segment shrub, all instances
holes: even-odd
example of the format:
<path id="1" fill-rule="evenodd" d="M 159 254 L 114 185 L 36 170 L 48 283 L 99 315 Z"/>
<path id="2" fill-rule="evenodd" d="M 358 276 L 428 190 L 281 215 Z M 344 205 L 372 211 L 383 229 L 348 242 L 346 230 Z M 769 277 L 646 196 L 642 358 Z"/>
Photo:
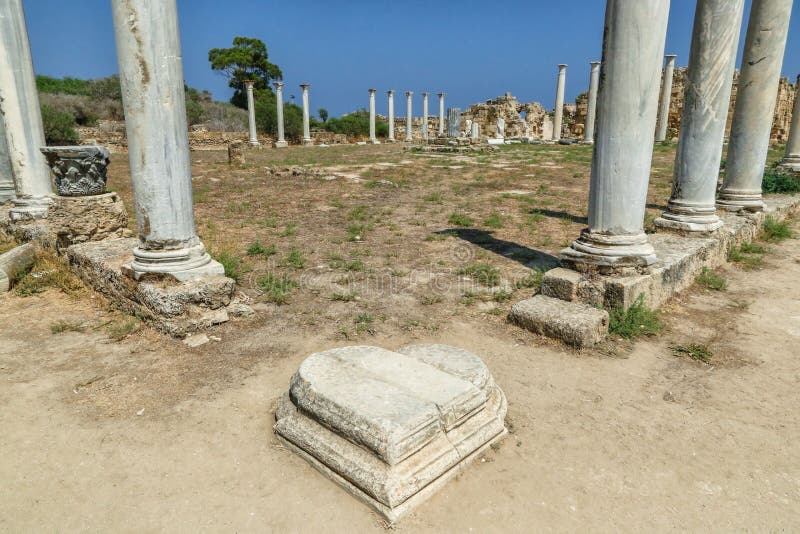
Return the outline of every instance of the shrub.
<path id="1" fill-rule="evenodd" d="M 75 144 L 79 141 L 79 137 L 74 128 L 75 123 L 74 117 L 69 113 L 57 110 L 47 105 L 41 105 L 41 111 L 46 143 L 49 145 L 68 145 Z"/>
<path id="2" fill-rule="evenodd" d="M 800 192 L 800 177 L 792 174 L 781 172 L 775 169 L 769 169 L 764 174 L 762 182 L 762 192 L 766 194 L 769 193 L 795 193 Z"/>
<path id="3" fill-rule="evenodd" d="M 779 221 L 772 216 L 767 216 L 764 221 L 762 228 L 762 237 L 765 241 L 772 242 L 779 242 L 792 237 L 792 233 L 788 221 Z"/>
<path id="4" fill-rule="evenodd" d="M 700 274 L 696 278 L 696 283 L 707 289 L 717 291 L 721 291 L 727 288 L 727 281 L 720 275 L 711 271 L 706 267 L 704 267 Z"/>
<path id="5" fill-rule="evenodd" d="M 609 333 L 627 339 L 634 339 L 638 337 L 655 335 L 661 332 L 663 328 L 663 324 L 656 311 L 651 309 L 645 305 L 643 295 L 640 295 L 631 307 L 626 310 L 619 308 L 610 309 L 610 313 Z"/>

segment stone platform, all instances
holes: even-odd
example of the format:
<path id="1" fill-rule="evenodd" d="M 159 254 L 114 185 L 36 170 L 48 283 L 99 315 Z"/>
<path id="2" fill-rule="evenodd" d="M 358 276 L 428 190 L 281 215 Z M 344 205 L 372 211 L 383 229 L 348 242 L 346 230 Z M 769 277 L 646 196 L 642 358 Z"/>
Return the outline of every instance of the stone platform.
<path id="1" fill-rule="evenodd" d="M 448 480 L 457 474 L 483 450 L 506 434 L 504 420 L 507 409 L 505 397 L 480 358 L 464 350 L 444 345 L 411 345 L 394 352 L 375 347 L 363 346 L 346 347 L 313 354 L 306 359 L 292 378 L 288 394 L 278 401 L 275 432 L 285 444 L 323 474 L 379 512 L 392 522 L 423 502 Z"/>
<path id="2" fill-rule="evenodd" d="M 566 268 L 556 268 L 545 273 L 542 282 L 541 295 L 515 304 L 509 317 L 514 322 L 534 332 L 556 338 L 578 347 L 588 346 L 602 340 L 607 334 L 607 321 L 598 315 L 587 314 L 585 308 L 575 308 L 575 304 L 599 308 L 628 310 L 641 296 L 645 305 L 652 308 L 659 307 L 676 294 L 690 287 L 704 268 L 713 269 L 725 263 L 730 249 L 756 239 L 767 216 L 782 219 L 800 210 L 800 198 L 794 196 L 776 195 L 764 198 L 765 208 L 763 212 L 738 215 L 719 211 L 724 226 L 711 235 L 695 237 L 684 234 L 664 232 L 650 235 L 649 239 L 656 252 L 657 262 L 645 272 L 626 276 L 605 275 L 595 272 L 580 272 Z M 600 337 L 595 336 L 598 328 L 604 332 Z"/>

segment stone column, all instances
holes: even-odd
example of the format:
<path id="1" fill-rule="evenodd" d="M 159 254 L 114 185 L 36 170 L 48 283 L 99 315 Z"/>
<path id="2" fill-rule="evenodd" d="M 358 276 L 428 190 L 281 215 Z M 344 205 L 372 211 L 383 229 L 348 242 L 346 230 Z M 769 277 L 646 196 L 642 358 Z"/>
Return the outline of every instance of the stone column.
<path id="1" fill-rule="evenodd" d="M 212 260 L 196 234 L 193 207 L 192 184 L 176 0 L 111 0 L 125 118 L 139 242 L 133 251 L 133 262 L 122 270 L 135 279 L 146 273 L 169 273 L 182 281 L 204 275 L 224 275 L 223 266 Z"/>
<path id="2" fill-rule="evenodd" d="M 300 85 L 302 92 L 303 120 L 303 135 L 302 144 L 305 146 L 314 144 L 310 134 L 310 120 L 309 97 L 309 90 L 310 84 L 306 83 Z"/>
<path id="3" fill-rule="evenodd" d="M 798 75 L 796 84 L 797 90 L 793 110 L 792 119 L 786 153 L 779 168 L 793 172 L 800 172 L 800 75 Z"/>
<path id="4" fill-rule="evenodd" d="M 375 101 L 375 97 L 376 89 L 369 89 L 369 142 L 373 144 L 378 144 L 376 136 L 376 118 Z"/>
<path id="5" fill-rule="evenodd" d="M 729 141 L 725 176 L 717 204 L 720 207 L 733 211 L 744 210 L 760 212 L 763 208 L 761 188 L 771 133 L 781 70 L 785 49 L 793 0 L 754 0 L 752 4 L 743 53 L 741 70 Z"/>
<path id="6" fill-rule="evenodd" d="M 594 142 L 596 111 L 597 97 L 600 69 L 600 61 L 594 61 L 590 63 L 590 82 L 587 103 L 587 115 L 584 132 L 584 143 L 591 144 Z"/>
<path id="7" fill-rule="evenodd" d="M 445 127 L 445 104 L 444 99 L 446 93 L 442 92 L 437 95 L 439 99 L 439 116 L 438 133 L 438 137 L 444 137 Z"/>
<path id="8" fill-rule="evenodd" d="M 275 89 L 276 97 L 277 126 L 278 132 L 278 139 L 272 144 L 276 148 L 283 148 L 289 146 L 285 138 L 284 112 L 283 97 L 283 93 L 282 93 L 284 84 L 283 82 L 275 81 L 273 85 Z"/>
<path id="9" fill-rule="evenodd" d="M 559 70 L 558 75 L 556 98 L 554 114 L 554 121 L 553 140 L 557 141 L 561 139 L 561 135 L 563 119 L 563 113 L 565 89 L 566 72 L 567 64 L 559 64 L 558 67 Z"/>
<path id="10" fill-rule="evenodd" d="M 407 106 L 406 129 L 406 134 L 405 141 L 409 142 L 413 140 L 412 133 L 412 122 L 413 118 L 412 113 L 412 102 L 413 92 L 409 91 L 405 93 L 407 100 Z"/>
<path id="11" fill-rule="evenodd" d="M 23 8 L 21 0 L 0 0 L 0 108 L 5 134 L 3 141 L 6 145 L 17 196 L 9 215 L 12 220 L 24 220 L 46 217 L 52 194 L 50 171 L 39 149 L 45 145 L 45 141 L 40 108 Z"/>
<path id="12" fill-rule="evenodd" d="M 480 127 L 478 123 L 477 122 L 473 122 L 471 126 L 471 139 L 476 141 L 479 140 L 480 136 Z"/>
<path id="13" fill-rule="evenodd" d="M 461 109 L 459 108 L 449 108 L 447 114 L 447 131 L 448 137 L 452 138 L 456 138 L 460 137 Z"/>
<path id="14" fill-rule="evenodd" d="M 394 119 L 394 90 L 387 91 L 388 99 L 388 128 L 389 126 L 388 141 L 391 142 L 395 142 Z"/>
<path id="15" fill-rule="evenodd" d="M 254 100 L 254 81 L 246 81 L 245 84 L 247 95 L 248 116 L 249 126 L 249 144 L 252 146 L 260 146 L 257 136 L 255 117 Z"/>
<path id="16" fill-rule="evenodd" d="M 429 93 L 423 91 L 422 95 L 423 99 L 422 134 L 422 139 L 426 141 L 428 140 L 428 97 Z"/>
<path id="17" fill-rule="evenodd" d="M 663 73 L 663 78 L 657 127 L 656 142 L 662 142 L 666 141 L 667 132 L 669 123 L 669 115 L 671 100 L 673 82 L 674 70 L 676 55 L 666 55 L 666 63 Z"/>
<path id="18" fill-rule="evenodd" d="M 11 161 L 9 156 L 8 147 L 6 140 L 4 121 L 0 118 L 0 204 L 16 198 Z"/>
<path id="19" fill-rule="evenodd" d="M 602 66 L 598 95 L 597 130 L 593 155 L 589 197 L 588 226 L 570 247 L 562 251 L 561 257 L 565 264 L 578 268 L 624 268 L 650 265 L 656 261 L 654 250 L 643 230 L 643 224 L 653 150 L 652 145 L 655 131 L 659 86 L 658 82 L 665 42 L 670 0 L 608 0 L 606 6 Z"/>
<path id="20" fill-rule="evenodd" d="M 735 64 L 745 0 L 698 0 L 696 10 L 684 99 L 684 103 L 675 164 L 673 188 L 667 211 L 655 221 L 656 226 L 686 231 L 712 231 L 722 227 L 722 222 L 716 214 L 715 203 L 724 136 L 730 101 Z"/>

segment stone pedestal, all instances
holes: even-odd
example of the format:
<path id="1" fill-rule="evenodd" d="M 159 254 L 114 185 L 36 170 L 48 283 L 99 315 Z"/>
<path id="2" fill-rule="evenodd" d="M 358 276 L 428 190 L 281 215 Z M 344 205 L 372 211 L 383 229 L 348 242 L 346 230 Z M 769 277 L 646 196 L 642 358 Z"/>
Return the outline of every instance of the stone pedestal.
<path id="1" fill-rule="evenodd" d="M 594 141 L 596 112 L 597 96 L 599 81 L 600 68 L 601 64 L 598 60 L 590 63 L 590 81 L 587 104 L 587 114 L 584 132 L 584 143 L 591 145 Z"/>
<path id="2" fill-rule="evenodd" d="M 562 126 L 563 120 L 563 112 L 565 93 L 566 64 L 559 64 L 558 67 L 559 71 L 558 76 L 555 107 L 554 114 L 554 119 L 553 140 L 557 141 L 561 139 Z"/>
<path id="3" fill-rule="evenodd" d="M 282 90 L 285 83 L 276 81 L 273 85 L 275 89 L 276 99 L 276 105 L 278 137 L 276 141 L 273 143 L 273 147 L 278 148 L 284 148 L 288 146 L 288 144 L 285 139 L 283 95 Z"/>
<path id="4" fill-rule="evenodd" d="M 667 211 L 654 221 L 657 227 L 685 232 L 710 232 L 721 228 L 722 222 L 716 214 L 715 202 L 725 127 L 728 114 L 736 56 L 745 0 L 698 0 L 696 10 L 679 139 L 675 166 L 673 188 Z"/>
<path id="5" fill-rule="evenodd" d="M 782 170 L 798 173 L 800 173 L 800 75 L 798 75 L 796 87 L 798 88 L 795 99 L 793 110 L 792 120 L 789 137 L 786 149 L 786 155 L 781 162 L 779 166 Z"/>
<path id="6" fill-rule="evenodd" d="M 310 84 L 301 84 L 302 94 L 303 124 L 303 135 L 302 144 L 305 146 L 313 145 L 313 141 L 310 134 L 310 123 L 309 92 Z"/>
<path id="7" fill-rule="evenodd" d="M 793 0 L 753 0 L 743 52 L 742 65 L 732 123 L 726 162 L 726 172 L 717 203 L 718 207 L 733 211 L 759 211 L 763 210 L 762 183 L 773 120 L 774 111 L 787 38 Z"/>
<path id="8" fill-rule="evenodd" d="M 652 81 L 658 79 L 663 55 L 670 4 L 669 0 L 607 0 L 603 50 L 603 74 L 599 84 L 597 126 L 590 184 L 588 226 L 571 246 L 561 252 L 562 263 L 578 270 L 593 270 L 610 271 L 648 266 L 656 261 L 654 250 L 643 230 L 643 226 L 653 149 L 659 86 Z"/>
<path id="9" fill-rule="evenodd" d="M 673 83 L 676 55 L 667 55 L 663 75 L 661 94 L 656 135 L 655 142 L 665 142 L 667 136 Z"/>
<path id="10" fill-rule="evenodd" d="M 132 233 L 128 228 L 128 216 L 124 204 L 117 193 L 112 192 L 93 196 L 71 197 L 58 196 L 54 197 L 47 220 L 49 231 L 54 234 L 57 247 L 62 249 L 75 244 L 112 238 L 130 237 Z"/>
<path id="11" fill-rule="evenodd" d="M 506 434 L 504 423 L 507 407 L 505 397 L 480 358 L 464 350 L 444 345 L 411 345 L 394 352 L 367 346 L 346 347 L 313 354 L 306 359 L 292 378 L 289 391 L 277 404 L 275 432 L 288 449 L 298 454 L 319 471 L 392 521 L 428 499 L 430 495 L 477 457 L 479 453 Z"/>

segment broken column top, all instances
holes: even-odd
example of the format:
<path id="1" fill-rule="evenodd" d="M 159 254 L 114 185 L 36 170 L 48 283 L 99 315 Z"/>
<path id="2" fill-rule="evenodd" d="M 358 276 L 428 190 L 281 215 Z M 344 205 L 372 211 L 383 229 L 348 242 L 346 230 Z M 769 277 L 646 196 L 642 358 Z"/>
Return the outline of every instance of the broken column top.
<path id="1" fill-rule="evenodd" d="M 102 194 L 106 192 L 107 168 L 110 162 L 110 155 L 108 150 L 101 146 L 51 146 L 40 148 L 45 157 L 55 178 L 55 183 L 57 191 L 60 196 L 86 196 Z"/>

